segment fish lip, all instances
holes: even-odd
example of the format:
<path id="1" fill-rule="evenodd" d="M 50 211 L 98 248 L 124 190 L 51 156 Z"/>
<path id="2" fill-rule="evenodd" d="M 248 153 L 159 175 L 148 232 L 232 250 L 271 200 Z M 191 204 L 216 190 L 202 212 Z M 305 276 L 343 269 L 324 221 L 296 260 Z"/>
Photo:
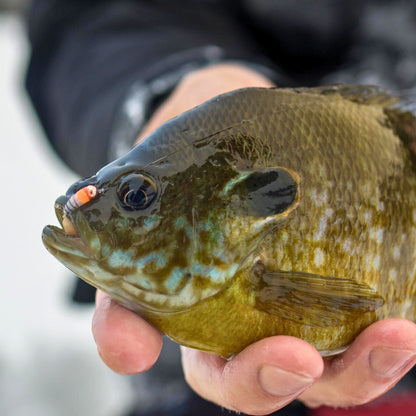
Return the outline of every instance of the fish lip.
<path id="1" fill-rule="evenodd" d="M 88 248 L 79 236 L 72 236 L 65 233 L 63 229 L 52 225 L 46 225 L 42 232 L 42 241 L 47 250 L 59 259 L 67 259 L 68 257 L 77 258 L 90 258 L 91 254 Z"/>
<path id="2" fill-rule="evenodd" d="M 59 223 L 60 227 L 52 225 L 47 225 L 43 230 L 42 235 L 42 239 L 45 246 L 52 254 L 62 261 L 63 256 L 68 263 L 68 257 L 76 258 L 93 259 L 96 261 L 103 260 L 101 254 L 94 253 L 93 249 L 89 245 L 85 240 L 85 234 L 82 229 L 83 222 L 77 214 L 79 210 L 66 214 L 65 207 L 68 201 L 71 197 L 70 193 L 57 198 L 54 204 L 55 213 Z M 68 226 L 72 227 L 74 232 L 68 232 Z"/>
<path id="3" fill-rule="evenodd" d="M 70 220 L 78 234 L 77 236 L 67 234 L 64 229 L 63 224 L 65 215 L 64 211 L 64 207 L 70 197 L 69 195 L 62 195 L 57 198 L 54 204 L 55 213 L 61 227 L 50 225 L 45 226 L 42 232 L 42 241 L 47 250 L 59 259 L 65 258 L 69 256 L 86 258 L 88 255 L 88 248 L 79 236 L 79 231 L 75 226 L 74 221 Z"/>
<path id="4" fill-rule="evenodd" d="M 68 195 L 61 195 L 61 196 L 57 198 L 54 204 L 55 213 L 58 220 L 61 226 L 63 227 L 64 209 L 64 207 L 70 198 Z"/>

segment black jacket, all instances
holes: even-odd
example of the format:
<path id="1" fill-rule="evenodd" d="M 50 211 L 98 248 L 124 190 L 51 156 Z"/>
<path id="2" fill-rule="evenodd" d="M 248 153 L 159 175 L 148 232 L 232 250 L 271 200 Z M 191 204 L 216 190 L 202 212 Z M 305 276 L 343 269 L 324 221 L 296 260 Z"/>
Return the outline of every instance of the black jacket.
<path id="1" fill-rule="evenodd" d="M 60 157 L 77 173 L 84 176 L 94 173 L 99 167 L 128 149 L 144 122 L 158 103 L 167 95 L 184 73 L 204 65 L 225 60 L 237 60 L 256 67 L 281 85 L 312 85 L 324 82 L 375 82 L 394 87 L 405 87 L 415 82 L 415 77 L 406 68 L 416 56 L 414 41 L 416 34 L 413 2 L 391 1 L 283 0 L 183 0 L 176 2 L 169 0 L 32 0 L 27 15 L 32 54 L 27 75 L 27 88 L 48 138 Z"/>

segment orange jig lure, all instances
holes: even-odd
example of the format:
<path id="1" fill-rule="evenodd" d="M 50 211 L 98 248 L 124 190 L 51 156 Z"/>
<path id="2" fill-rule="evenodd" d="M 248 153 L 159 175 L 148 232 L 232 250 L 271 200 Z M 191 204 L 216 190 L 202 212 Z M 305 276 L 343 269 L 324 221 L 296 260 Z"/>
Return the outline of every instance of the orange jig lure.
<path id="1" fill-rule="evenodd" d="M 79 190 L 74 194 L 70 198 L 66 203 L 64 207 L 64 214 L 67 216 L 76 209 L 95 198 L 98 192 L 97 188 L 93 185 L 89 185 Z"/>

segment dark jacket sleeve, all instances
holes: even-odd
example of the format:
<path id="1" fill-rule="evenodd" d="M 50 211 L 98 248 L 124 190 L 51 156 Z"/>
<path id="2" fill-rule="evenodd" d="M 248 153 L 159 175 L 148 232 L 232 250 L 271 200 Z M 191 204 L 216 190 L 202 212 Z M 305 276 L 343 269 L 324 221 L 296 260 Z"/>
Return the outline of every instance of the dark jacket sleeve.
<path id="1" fill-rule="evenodd" d="M 246 38 L 245 31 L 234 18 L 224 1 L 160 1 L 116 0 L 112 1 L 54 0 L 33 0 L 29 7 L 27 16 L 31 53 L 26 82 L 28 92 L 49 140 L 60 157 L 77 173 L 87 177 L 108 161 L 110 141 L 115 117 L 129 89 L 135 82 L 146 83 L 192 63 L 196 65 L 227 59 L 261 63 L 262 59 L 251 39 Z"/>

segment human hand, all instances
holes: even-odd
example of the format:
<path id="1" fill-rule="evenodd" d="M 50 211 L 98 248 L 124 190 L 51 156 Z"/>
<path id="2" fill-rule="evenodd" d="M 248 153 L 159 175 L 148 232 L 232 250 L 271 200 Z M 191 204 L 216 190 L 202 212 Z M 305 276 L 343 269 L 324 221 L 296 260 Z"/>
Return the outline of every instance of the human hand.
<path id="1" fill-rule="evenodd" d="M 310 407 L 316 407 L 321 405 L 346 406 L 364 404 L 380 396 L 394 386 L 416 362 L 416 324 L 400 319 L 390 319 L 375 323 L 361 333 L 346 352 L 336 357 L 323 360 L 313 347 L 300 339 L 284 336 L 276 336 L 261 340 L 249 346 L 230 360 L 200 351 L 182 347 L 182 361 L 187 382 L 201 396 L 229 409 L 255 415 L 264 415 L 280 409 L 297 398 Z M 157 360 L 162 344 L 162 334 L 136 314 L 120 306 L 106 295 L 98 291 L 97 306 L 93 321 L 93 332 L 101 358 L 113 370 L 122 374 L 131 374 L 147 371 Z"/>
<path id="2" fill-rule="evenodd" d="M 278 336 L 267 338 L 252 344 L 229 361 L 203 352 L 182 347 L 183 365 L 187 381 L 195 391 L 203 397 L 229 409 L 255 415 L 264 415 L 276 411 L 297 398 L 310 407 L 318 407 L 322 405 L 337 407 L 347 407 L 369 403 L 390 389 L 416 364 L 416 324 L 402 319 L 389 319 L 374 323 L 358 336 L 346 352 L 335 357 L 323 359 L 313 347 L 302 340 L 285 336 Z"/>

